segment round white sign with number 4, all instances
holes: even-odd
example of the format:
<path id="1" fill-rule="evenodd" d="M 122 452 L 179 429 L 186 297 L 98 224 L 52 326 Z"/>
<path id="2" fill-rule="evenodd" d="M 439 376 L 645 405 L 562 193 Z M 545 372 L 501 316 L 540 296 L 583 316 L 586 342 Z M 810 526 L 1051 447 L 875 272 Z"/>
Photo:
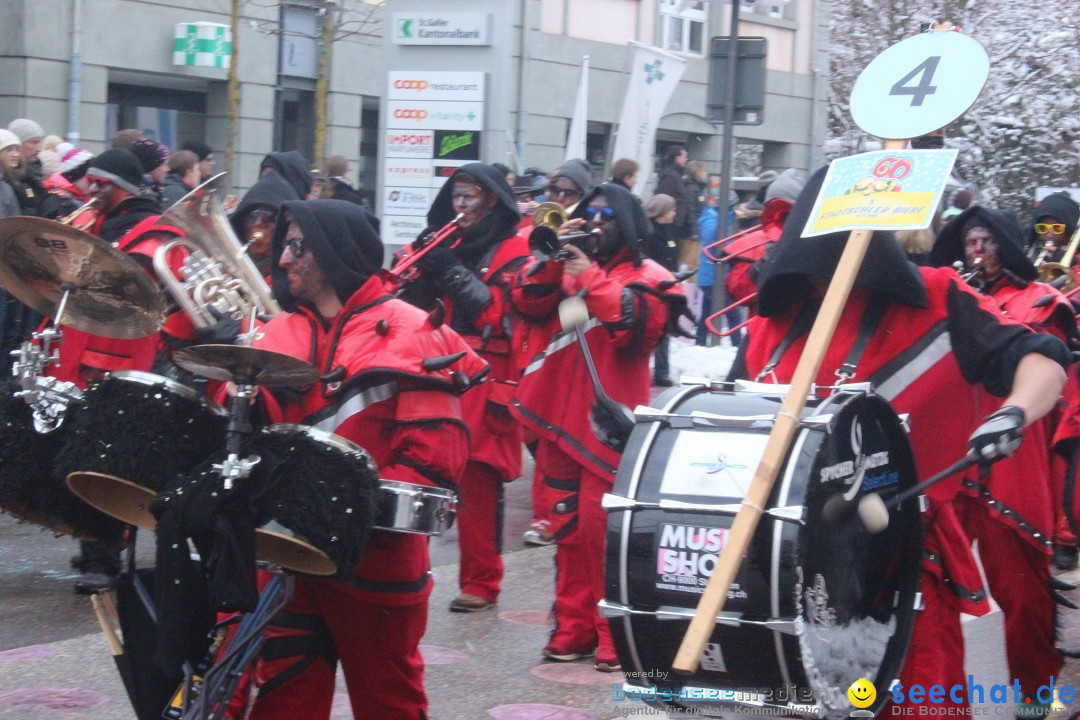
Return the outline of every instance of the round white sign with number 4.
<path id="1" fill-rule="evenodd" d="M 850 100 L 851 116 L 858 126 L 869 134 L 886 139 L 914 138 L 940 129 L 966 111 L 976 100 L 988 77 L 989 59 L 984 48 L 971 37 L 949 30 L 936 30 L 923 33 L 895 44 L 880 54 L 865 68 L 856 81 Z"/>

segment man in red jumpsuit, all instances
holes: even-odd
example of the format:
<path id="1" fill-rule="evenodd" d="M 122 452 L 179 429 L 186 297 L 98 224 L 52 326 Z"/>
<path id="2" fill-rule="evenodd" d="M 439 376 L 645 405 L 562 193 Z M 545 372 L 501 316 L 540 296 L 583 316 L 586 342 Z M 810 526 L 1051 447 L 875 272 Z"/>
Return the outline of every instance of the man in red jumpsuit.
<path id="1" fill-rule="evenodd" d="M 514 293 L 515 306 L 534 322 L 545 321 L 550 343 L 536 351 L 522 378 L 514 413 L 539 436 L 535 462 L 544 482 L 545 511 L 555 530 L 556 558 L 555 628 L 543 653 L 548 660 L 571 661 L 595 652 L 597 670 L 613 670 L 619 668 L 607 622 L 599 617 L 596 604 L 603 596 L 603 567 L 606 515 L 600 504 L 603 493 L 611 491 L 620 454 L 600 442 L 590 423 L 595 394 L 581 351 L 570 333 L 559 333 L 557 306 L 562 298 L 583 293 L 590 316 L 585 335 L 606 392 L 616 401 L 630 407 L 649 402 L 649 359 L 653 349 L 686 307 L 686 298 L 670 273 L 652 260 L 643 260 L 643 240 L 650 230 L 641 205 L 625 187 L 605 182 L 582 201 L 565 227 L 569 230 L 599 230 L 599 236 L 582 249 L 569 244 L 570 260 L 538 259 L 521 271 Z"/>
<path id="2" fill-rule="evenodd" d="M 449 604 L 452 612 L 476 612 L 492 607 L 498 598 L 503 574 L 502 549 L 503 485 L 521 475 L 522 432 L 508 411 L 519 375 L 510 302 L 510 278 L 529 256 L 527 239 L 517 231 L 519 216 L 516 201 L 503 175 L 489 165 L 474 163 L 462 167 L 445 182 L 428 212 L 428 223 L 436 231 L 458 216 L 460 243 L 451 250 L 452 239 L 429 251 L 418 264 L 421 277 L 407 288 L 404 298 L 427 310 L 439 302 L 445 306 L 447 321 L 492 368 L 484 384 L 462 397 L 462 412 L 470 432 L 469 464 L 460 484 L 458 515 L 458 539 L 461 555 L 459 582 L 461 593 Z"/>
<path id="3" fill-rule="evenodd" d="M 890 233 L 875 233 L 815 382 L 830 387 L 862 334 L 869 338 L 847 379 L 873 382 L 877 393 L 891 402 L 897 412 L 910 414 L 910 437 L 921 477 L 930 477 L 964 455 L 971 446 L 989 461 L 1009 453 L 1020 439 L 1020 432 L 1052 409 L 1064 381 L 1068 354 L 1062 342 L 1046 334 L 1038 334 L 1002 315 L 992 300 L 975 292 L 950 268 L 919 268 L 909 263 Z M 759 276 L 758 317 L 753 320 L 732 370 L 732 377 L 756 377 L 763 382 L 790 382 L 821 298 L 842 252 L 846 234 L 800 238 L 824 176 L 824 168 L 809 181 L 786 222 L 785 231 Z M 955 475 L 926 491 L 931 505 L 924 515 L 926 550 L 920 587 L 925 608 L 919 613 L 900 679 L 906 689 L 913 684 L 950 686 L 966 683 L 959 612 L 985 613 L 988 607 L 961 518 L 964 477 Z M 999 410 L 979 422 L 986 409 L 986 392 L 1005 399 Z M 946 696 L 944 705 L 966 706 L 966 695 L 961 702 Z M 863 320 L 879 313 L 868 334 Z M 1032 578 L 1032 592 L 1043 591 Z"/>
<path id="4" fill-rule="evenodd" d="M 1025 441 L 1014 454 L 991 467 L 988 477 L 964 480 L 964 495 L 957 501 L 962 510 L 962 520 L 971 537 L 977 540 L 991 594 L 1004 611 L 1007 659 L 1013 677 L 1019 678 L 1023 691 L 1032 697 L 1039 686 L 1059 671 L 1062 663 L 1054 642 L 1055 603 L 1049 584 L 1050 543 L 1053 536 L 1055 496 L 1051 479 L 1051 440 L 1054 430 L 1054 415 L 1049 415 L 1026 428 Z M 1076 333 L 1075 315 L 1066 297 L 1050 286 L 1035 281 L 1039 273 L 1024 254 L 1020 225 L 1011 214 L 975 205 L 954 218 L 940 232 L 931 253 L 931 265 L 950 266 L 959 259 L 976 272 L 969 284 L 996 303 L 1007 317 L 1066 341 Z M 993 407 L 993 398 L 986 398 L 987 407 Z"/>
<path id="5" fill-rule="evenodd" d="M 338 199 L 284 202 L 272 243 L 274 294 L 284 311 L 266 324 L 256 346 L 311 362 L 325 376 L 300 398 L 278 402 L 266 394 L 270 420 L 311 425 L 337 434 L 364 447 L 378 465 L 380 478 L 430 486 L 452 487 L 462 476 L 468 454 L 468 431 L 463 423 L 458 393 L 484 372 L 486 366 L 449 327 L 432 324 L 427 313 L 392 297 L 379 274 L 384 249 L 359 206 Z M 265 719 L 330 718 L 338 659 L 349 687 L 354 717 L 375 720 L 423 720 L 427 710 L 419 642 L 425 630 L 431 584 L 427 540 L 424 536 L 373 530 L 350 580 L 297 577 L 291 603 L 271 622 L 256 673 L 259 690 L 251 718 Z M 426 370 L 424 361 L 458 354 L 462 356 L 441 369 Z"/>

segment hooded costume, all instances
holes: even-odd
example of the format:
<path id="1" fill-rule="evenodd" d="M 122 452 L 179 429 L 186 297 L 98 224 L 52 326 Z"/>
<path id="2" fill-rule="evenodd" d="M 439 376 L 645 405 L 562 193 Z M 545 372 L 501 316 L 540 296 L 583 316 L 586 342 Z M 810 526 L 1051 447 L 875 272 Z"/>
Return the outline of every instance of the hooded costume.
<path id="1" fill-rule="evenodd" d="M 968 437 L 989 410 L 989 393 L 1003 397 L 1009 392 L 1019 361 L 1028 353 L 1041 353 L 1064 365 L 1069 357 L 1057 339 L 1035 333 L 1002 315 L 990 299 L 973 292 L 950 268 L 918 268 L 909 262 L 889 232 L 875 232 L 815 381 L 820 386 L 833 386 L 842 367 L 849 382 L 873 381 L 877 393 L 910 418 L 910 438 L 922 478 L 944 469 L 968 450 Z M 953 476 L 925 491 L 932 505 L 924 515 L 926 552 L 920 586 L 925 607 L 918 615 L 900 680 L 904 687 L 964 684 L 963 642 L 958 613 L 984 614 L 988 608 L 962 520 L 969 520 L 971 507 L 956 499 L 975 472 Z M 752 319 L 730 376 L 756 378 L 761 382 L 790 383 L 819 303 L 814 278 L 831 279 L 847 238 L 846 233 L 800 238 L 824 177 L 824 167 L 811 178 L 788 218 L 779 242 L 765 262 L 759 278 L 759 317 Z M 982 556 L 995 570 L 1007 567 L 1025 548 L 1014 548 L 1015 552 L 1002 558 Z M 857 358 L 848 357 L 861 335 L 866 344 Z M 1033 580 L 1032 592 L 1045 592 L 1046 585 Z"/>
<path id="2" fill-rule="evenodd" d="M 526 261 L 529 251 L 526 238 L 517 234 L 518 213 L 516 201 L 503 175 L 487 164 L 473 163 L 461 167 L 446 181 L 435 198 L 427 217 L 431 229 L 441 229 L 456 216 L 451 195 L 456 181 L 469 176 L 497 200 L 491 211 L 470 227 L 454 234 L 461 240 L 452 250 L 448 247 L 454 240 L 432 249 L 419 261 L 420 277 L 406 287 L 405 298 L 423 308 L 434 308 L 436 299 L 446 307 L 446 320 L 492 368 L 486 383 L 462 398 L 462 412 L 471 433 L 469 464 L 460 488 L 459 539 L 462 555 L 459 582 L 462 592 L 493 604 L 499 595 L 502 574 L 501 541 L 504 485 L 521 474 L 521 428 L 510 416 L 509 405 L 517 385 L 519 364 L 510 299 L 510 284 L 514 273 Z"/>
<path id="3" fill-rule="evenodd" d="M 306 252 L 310 252 L 344 306 L 334 318 L 322 318 L 313 307 L 290 293 L 286 273 L 279 265 L 289 224 L 278 222 L 273 239 L 274 295 L 285 310 L 265 325 L 256 347 L 287 354 L 315 365 L 323 376 L 297 400 L 264 394 L 272 421 L 300 423 L 337 434 L 366 448 L 377 465 L 380 478 L 430 486 L 454 487 L 465 467 L 469 434 L 462 420 L 459 392 L 485 373 L 485 365 L 451 329 L 430 323 L 427 313 L 390 296 L 378 271 L 383 259 L 383 246 L 359 207 L 343 200 L 287 201 L 281 208 L 300 226 Z M 333 699 L 336 667 L 339 658 L 349 685 L 355 718 L 421 717 L 427 706 L 423 685 L 423 661 L 417 646 L 426 626 L 427 602 L 431 587 L 426 537 L 376 530 L 371 533 L 356 568 L 334 580 L 297 576 L 292 602 L 269 626 L 256 674 L 260 689 L 251 717 L 257 720 L 268 718 L 328 717 Z M 432 371 L 424 366 L 430 358 L 450 359 Z"/>
<path id="4" fill-rule="evenodd" d="M 537 259 L 519 274 L 513 301 L 531 323 L 547 332 L 545 343 L 531 343 L 532 357 L 525 370 L 514 406 L 515 415 L 539 437 L 535 464 L 543 482 L 544 512 L 552 523 L 557 541 L 555 627 L 548 648 L 549 653 L 568 655 L 587 651 L 599 644 L 597 661 L 614 662 L 614 650 L 607 623 L 597 615 L 596 604 L 603 596 L 603 554 L 606 515 L 600 506 L 601 496 L 612 489 L 619 453 L 599 441 L 589 420 L 596 397 L 582 352 L 573 338 L 574 331 L 561 332 L 557 312 L 559 300 L 583 292 L 590 316 L 584 332 L 598 373 L 608 395 L 630 408 L 649 401 L 649 358 L 655 346 L 685 310 L 686 297 L 670 273 L 652 260 L 642 260 L 643 241 L 652 229 L 639 202 L 625 187 L 610 182 L 600 185 L 578 205 L 573 217 L 586 217 L 593 199 L 602 196 L 612 211 L 622 245 L 604 247 L 606 256 L 589 266 L 578 278 L 563 274 L 563 262 Z"/>
<path id="5" fill-rule="evenodd" d="M 256 210 L 265 209 L 279 213 L 281 205 L 287 201 L 305 199 L 297 195 L 296 191 L 279 172 L 272 172 L 264 175 L 248 190 L 229 219 L 230 223 L 241 242 L 245 241 L 245 223 L 249 215 Z M 257 267 L 265 277 L 271 274 L 271 259 L 268 257 L 256 262 Z"/>
<path id="6" fill-rule="evenodd" d="M 261 177 L 264 170 L 269 169 L 278 174 L 293 190 L 295 197 L 290 199 L 305 200 L 311 192 L 313 177 L 309 163 L 302 154 L 295 150 L 286 152 L 271 152 L 263 160 L 260 167 Z"/>
<path id="7" fill-rule="evenodd" d="M 1067 244 L 1077 229 L 1077 224 L 1080 219 L 1080 207 L 1067 192 L 1061 191 L 1046 196 L 1034 209 L 1032 215 L 1032 220 L 1026 232 L 1026 246 L 1029 257 L 1036 258 L 1041 254 L 1042 244 L 1039 236 L 1034 227 L 1043 217 L 1048 217 L 1065 224 L 1065 243 L 1045 259 L 1055 262 L 1059 261 L 1064 254 Z M 1074 265 L 1076 260 L 1074 256 Z"/>
<path id="8" fill-rule="evenodd" d="M 980 556 L 995 559 L 987 564 L 989 590 L 1005 612 L 1006 650 L 1010 668 L 1026 692 L 1035 692 L 1041 676 L 1055 673 L 1061 666 L 1053 641 L 1055 603 L 1048 589 L 1050 541 L 1062 506 L 1064 465 L 1050 456 L 1051 439 L 1060 418 L 1054 412 L 1024 429 L 1025 440 L 1013 455 L 991 466 L 988 477 L 965 481 L 964 488 L 971 499 L 964 519 L 970 534 L 979 540 Z M 1066 341 L 1076 333 L 1075 317 L 1070 302 L 1054 287 L 1035 281 L 1039 273 L 1023 251 L 1020 226 L 1011 213 L 973 205 L 944 226 L 931 252 L 932 264 L 949 266 L 964 259 L 964 235 L 973 227 L 987 228 L 996 242 L 1003 271 L 998 276 L 972 284 L 999 306 L 1003 314 L 1036 330 Z M 1067 399 L 1075 393 L 1076 384 L 1066 386 Z M 1017 549 L 1018 540 L 1025 541 L 1026 550 Z"/>

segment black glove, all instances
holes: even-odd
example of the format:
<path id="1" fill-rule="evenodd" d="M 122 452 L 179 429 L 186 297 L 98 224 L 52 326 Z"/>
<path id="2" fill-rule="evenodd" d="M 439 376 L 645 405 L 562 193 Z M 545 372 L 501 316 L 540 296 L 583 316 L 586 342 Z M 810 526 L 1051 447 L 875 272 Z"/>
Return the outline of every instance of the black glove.
<path id="1" fill-rule="evenodd" d="M 426 253 L 417 261 L 416 265 L 424 279 L 434 285 L 437 289 L 442 290 L 444 277 L 448 269 L 461 263 L 450 249 L 441 246 L 433 248 Z"/>
<path id="2" fill-rule="evenodd" d="M 1009 456 L 1016 450 L 1022 440 L 1022 432 L 1025 422 L 1025 414 L 1020 408 L 1013 406 L 1005 406 L 987 416 L 979 427 L 974 431 L 969 440 L 969 446 L 982 461 L 994 462 Z"/>
<path id="3" fill-rule="evenodd" d="M 240 320 L 225 314 L 210 306 L 209 311 L 217 320 L 211 325 L 196 328 L 195 332 L 201 343 L 210 344 L 231 344 L 235 343 L 237 336 L 241 333 L 242 325 Z"/>

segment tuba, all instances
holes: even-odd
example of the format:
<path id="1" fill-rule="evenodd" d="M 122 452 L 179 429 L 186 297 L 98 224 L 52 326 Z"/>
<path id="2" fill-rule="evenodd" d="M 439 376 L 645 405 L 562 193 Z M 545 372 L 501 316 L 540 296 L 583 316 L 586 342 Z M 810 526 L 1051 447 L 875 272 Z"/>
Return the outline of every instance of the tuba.
<path id="1" fill-rule="evenodd" d="M 260 315 L 271 315 L 281 312 L 268 286 L 236 236 L 223 208 L 218 191 L 224 184 L 225 173 L 220 173 L 193 190 L 164 213 L 154 226 L 173 226 L 183 230 L 185 237 L 172 240 L 158 248 L 153 259 L 154 269 L 167 291 L 197 327 L 205 327 L 228 315 L 241 320 L 253 311 Z M 189 252 L 178 271 L 182 279 L 178 280 L 168 262 L 169 253 L 176 247 L 184 247 Z"/>

